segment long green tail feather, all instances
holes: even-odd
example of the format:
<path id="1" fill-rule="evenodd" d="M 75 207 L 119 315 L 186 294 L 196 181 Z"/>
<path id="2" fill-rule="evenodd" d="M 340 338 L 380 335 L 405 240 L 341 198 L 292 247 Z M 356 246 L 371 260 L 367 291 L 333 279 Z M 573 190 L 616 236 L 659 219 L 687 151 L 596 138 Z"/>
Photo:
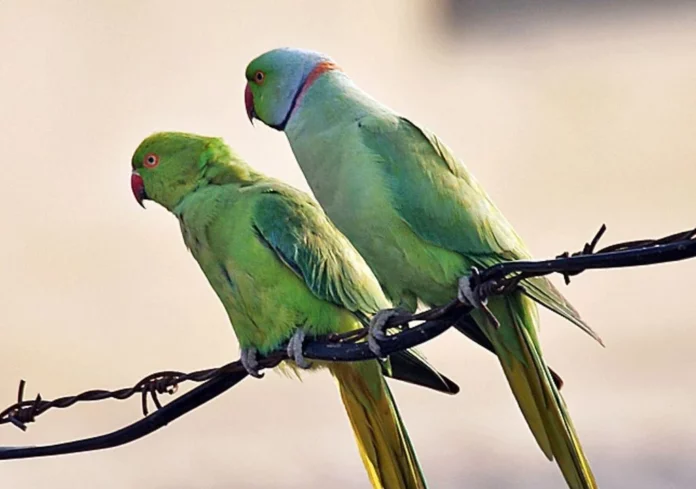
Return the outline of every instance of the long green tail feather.
<path id="1" fill-rule="evenodd" d="M 474 319 L 469 316 L 464 316 L 457 321 L 454 325 L 454 328 L 471 340 L 488 351 L 496 355 L 494 346 L 475 321 Z M 549 370 L 555 385 L 559 390 L 563 387 L 564 383 L 563 379 L 549 366 Z"/>
<path id="2" fill-rule="evenodd" d="M 553 376 L 543 360 L 537 343 L 534 331 L 535 312 L 533 303 L 521 294 L 490 299 L 489 306 L 500 323 L 500 329 L 496 330 L 493 326 L 488 324 L 484 315 L 477 312 L 475 317 L 493 343 L 512 391 L 523 414 L 538 444 L 549 460 L 555 460 L 568 484 L 571 489 L 596 489 L 596 483 L 579 441 L 563 399 L 554 382 Z"/>
<path id="3" fill-rule="evenodd" d="M 372 485 L 376 489 L 426 489 L 427 485 L 406 430 L 377 362 L 368 361 L 352 363 L 333 363 L 329 368 L 337 380 L 342 399 L 351 423 L 360 454 Z"/>

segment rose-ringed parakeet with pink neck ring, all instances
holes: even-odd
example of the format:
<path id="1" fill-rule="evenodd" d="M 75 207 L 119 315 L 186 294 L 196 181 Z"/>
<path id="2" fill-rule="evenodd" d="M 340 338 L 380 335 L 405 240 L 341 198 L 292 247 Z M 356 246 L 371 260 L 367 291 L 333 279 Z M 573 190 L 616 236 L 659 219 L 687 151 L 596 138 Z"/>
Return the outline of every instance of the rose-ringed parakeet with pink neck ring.
<path id="1" fill-rule="evenodd" d="M 197 261 L 227 312 L 242 350 L 242 362 L 249 373 L 259 377 L 256 353 L 265 354 L 287 343 L 289 354 L 302 369 L 310 367 L 301 354 L 304 334 L 319 335 L 351 331 L 367 324 L 369 316 L 390 305 L 370 269 L 344 236 L 332 225 L 319 206 L 305 194 L 255 171 L 228 148 L 221 139 L 183 133 L 157 133 L 145 139 L 136 150 L 132 159 L 131 187 L 140 205 L 146 198 L 159 203 L 178 218 L 185 243 Z M 375 489 L 425 488 L 426 484 L 414 451 L 383 374 L 445 392 L 456 393 L 459 388 L 437 372 L 413 352 L 399 352 L 387 362 L 376 360 L 351 363 L 313 362 L 312 368 L 327 368 L 336 379 L 369 478 Z"/>
<path id="2" fill-rule="evenodd" d="M 270 51 L 251 61 L 246 70 L 245 100 L 248 116 L 285 133 L 296 158 L 317 200 L 337 227 L 349 238 L 371 267 L 389 298 L 399 307 L 414 312 L 420 299 L 426 305 L 443 305 L 459 295 L 475 305 L 476 301 L 465 275 L 474 267 L 488 267 L 503 261 L 530 257 L 520 238 L 467 169 L 435 135 L 400 116 L 362 91 L 328 56 L 315 52 L 286 48 Z M 571 489 L 589 489 L 597 486 L 559 390 L 559 379 L 546 367 L 537 337 L 538 321 L 535 301 L 568 319 L 598 340 L 597 336 L 546 278 L 538 278 L 522 282 L 518 291 L 503 297 L 491 297 L 487 304 L 499 323 L 499 328 L 480 309 L 471 314 L 474 320 L 457 325 L 465 334 L 497 355 L 512 391 L 535 438 L 546 457 L 556 460 Z M 381 327 L 390 310 L 375 316 L 370 340 L 374 351 L 379 352 L 379 339 L 384 337 Z"/>

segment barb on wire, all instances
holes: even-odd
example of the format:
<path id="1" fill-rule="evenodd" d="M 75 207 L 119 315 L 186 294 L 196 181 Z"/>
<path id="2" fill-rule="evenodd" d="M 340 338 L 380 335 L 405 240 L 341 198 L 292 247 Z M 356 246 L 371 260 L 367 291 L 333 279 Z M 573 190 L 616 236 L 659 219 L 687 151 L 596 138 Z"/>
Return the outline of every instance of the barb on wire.
<path id="1" fill-rule="evenodd" d="M 98 401 L 109 399 L 125 400 L 140 392 L 142 399 L 142 411 L 144 416 L 149 415 L 148 402 L 148 394 L 158 409 L 162 407 L 157 394 L 174 394 L 181 382 L 188 381 L 203 382 L 219 374 L 226 366 L 218 368 L 203 370 L 187 373 L 172 371 L 164 371 L 151 374 L 139 381 L 134 386 L 113 391 L 103 390 L 90 390 L 74 396 L 66 396 L 49 401 L 43 400 L 40 394 L 33 400 L 24 400 L 24 394 L 26 383 L 23 379 L 19 384 L 17 403 L 0 412 L 0 424 L 11 423 L 25 432 L 29 423 L 34 422 L 36 417 L 53 408 L 67 408 L 79 402 Z"/>
<path id="2" fill-rule="evenodd" d="M 93 390 L 48 401 L 38 396 L 32 400 L 24 400 L 25 381 L 20 382 L 17 402 L 0 413 L 0 424 L 10 423 L 23 430 L 40 415 L 53 408 L 66 408 L 76 403 L 115 399 L 123 400 L 140 393 L 144 418 L 128 426 L 101 436 L 52 445 L 32 447 L 0 447 L 0 460 L 73 453 L 108 448 L 124 444 L 147 435 L 221 394 L 245 378 L 247 374 L 239 360 L 221 367 L 186 373 L 175 371 L 158 372 L 147 376 L 131 387 L 113 391 Z M 565 253 L 553 259 L 537 261 L 527 260 L 504 262 L 480 271 L 473 270 L 471 279 L 475 294 L 481 298 L 508 293 L 526 279 L 556 273 L 561 273 L 568 284 L 570 277 L 591 269 L 621 268 L 677 261 L 696 257 L 696 229 L 678 233 L 661 238 L 619 243 L 595 250 L 606 229 L 603 225 L 593 239 L 579 252 L 572 254 Z M 436 337 L 470 313 L 472 308 L 455 299 L 448 304 L 419 313 L 394 316 L 388 322 L 388 327 L 401 329 L 380 343 L 383 354 L 387 355 L 419 345 Z M 364 329 L 347 333 L 331 335 L 306 342 L 303 354 L 309 359 L 331 361 L 359 361 L 375 358 L 364 339 L 368 330 Z M 164 406 L 159 401 L 159 394 L 174 394 L 179 385 L 187 381 L 206 382 Z M 288 357 L 284 347 L 258 360 L 260 368 L 273 368 Z M 148 395 L 157 409 L 151 414 L 148 410 Z M 423 321 L 415 327 L 409 327 L 411 322 Z"/>
<path id="3" fill-rule="evenodd" d="M 223 393 L 248 375 L 240 361 L 235 361 L 220 368 L 201 371 L 178 377 L 180 383 L 186 380 L 200 381 L 205 379 L 209 380 L 140 420 L 123 428 L 100 436 L 51 445 L 20 447 L 0 447 L 0 460 L 27 458 L 75 453 L 116 447 L 144 437 Z M 444 307 L 432 315 L 433 319 L 382 341 L 382 353 L 386 355 L 415 346 L 431 339 L 447 330 L 458 317 L 469 313 L 470 307 L 458 303 L 457 307 Z M 319 360 L 356 361 L 375 358 L 365 341 L 357 343 L 337 336 L 307 343 L 304 347 L 305 358 Z M 90 401 L 108 398 L 124 399 L 139 393 L 145 396 L 151 391 L 151 385 L 143 381 L 149 378 L 164 379 L 159 373 L 148 377 L 131 388 L 114 391 L 89 391 L 76 396 L 57 399 L 52 402 L 42 401 L 40 414 L 52 407 L 66 407 L 80 401 Z M 9 423 L 11 417 L 18 417 L 27 422 L 34 420 L 22 418 L 22 410 L 39 412 L 32 401 L 23 401 L 4 410 L 0 415 L 0 423 Z M 282 361 L 288 358 L 286 349 L 282 348 L 258 360 L 260 369 L 275 367 Z M 177 381 L 175 374 L 171 380 L 163 381 L 160 386 L 175 386 Z"/>
<path id="4" fill-rule="evenodd" d="M 582 251 L 569 255 L 565 253 L 554 259 L 537 261 L 531 260 L 521 260 L 500 263 L 484 270 L 480 273 L 478 285 L 485 288 L 489 294 L 503 294 L 515 287 L 523 280 L 555 273 L 562 274 L 568 284 L 570 277 L 591 269 L 604 269 L 634 267 L 679 261 L 696 256 L 696 228 L 669 235 L 662 238 L 631 241 L 616 244 L 594 251 L 600 239 L 606 231 L 606 226 L 602 225 L 595 237 L 585 245 Z"/>

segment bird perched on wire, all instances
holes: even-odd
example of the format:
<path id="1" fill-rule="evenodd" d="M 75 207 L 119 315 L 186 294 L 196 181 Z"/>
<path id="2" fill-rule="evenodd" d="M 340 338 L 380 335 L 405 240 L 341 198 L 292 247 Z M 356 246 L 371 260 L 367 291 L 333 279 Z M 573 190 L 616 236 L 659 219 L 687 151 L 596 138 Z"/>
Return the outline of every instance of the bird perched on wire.
<path id="1" fill-rule="evenodd" d="M 428 305 L 442 305 L 457 297 L 475 306 L 482 305 L 466 274 L 474 267 L 489 267 L 503 261 L 530 257 L 515 231 L 468 170 L 435 135 L 401 116 L 360 89 L 329 56 L 311 51 L 284 48 L 270 51 L 251 61 L 246 69 L 245 105 L 249 117 L 285 133 L 296 158 L 317 200 L 331 219 L 360 252 L 374 272 L 388 296 L 397 307 L 415 312 L 418 300 Z M 597 336 L 583 321 L 578 314 L 545 277 L 521 282 L 519 292 L 491 298 L 487 304 L 496 321 L 481 308 L 473 313 L 474 320 L 457 325 L 469 338 L 497 354 L 511 389 L 539 446 L 550 460 L 555 459 L 571 489 L 592 489 L 597 486 L 552 372 L 545 363 L 537 337 L 538 319 L 534 300 L 566 318 L 598 340 Z M 379 340 L 384 338 L 383 324 L 396 311 L 384 311 L 372 320 L 370 341 L 373 351 L 379 353 Z"/>
<path id="2" fill-rule="evenodd" d="M 291 367 L 311 368 L 301 352 L 304 336 L 347 332 L 367 326 L 370 315 L 390 306 L 371 270 L 350 243 L 331 223 L 318 205 L 302 192 L 257 172 L 243 161 L 220 139 L 172 132 L 154 134 L 140 143 L 132 159 L 131 187 L 139 204 L 148 199 L 158 202 L 178 218 L 185 243 L 225 307 L 242 350 L 242 362 L 251 375 L 259 378 L 257 356 L 277 349 L 287 343 L 288 355 L 295 360 Z M 383 374 L 448 393 L 457 393 L 458 387 L 442 376 L 412 350 L 394 354 L 388 362 L 373 360 L 351 363 L 315 362 L 311 367 L 328 369 L 336 380 L 369 478 L 375 488 L 398 489 L 425 488 L 426 483 L 415 453 Z"/>

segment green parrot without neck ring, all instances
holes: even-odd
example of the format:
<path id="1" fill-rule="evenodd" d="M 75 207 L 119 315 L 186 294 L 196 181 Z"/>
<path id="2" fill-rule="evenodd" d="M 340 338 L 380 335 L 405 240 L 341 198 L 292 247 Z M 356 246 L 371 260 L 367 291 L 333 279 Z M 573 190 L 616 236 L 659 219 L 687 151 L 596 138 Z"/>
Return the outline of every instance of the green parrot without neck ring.
<path id="1" fill-rule="evenodd" d="M 435 135 L 409 121 L 363 92 L 328 56 L 315 52 L 287 48 L 272 50 L 251 61 L 246 70 L 245 103 L 250 120 L 257 119 L 286 134 L 294 154 L 317 200 L 331 219 L 360 252 L 374 272 L 392 303 L 413 312 L 419 300 L 428 305 L 443 305 L 458 295 L 474 305 L 478 302 L 465 276 L 474 267 L 487 267 L 503 261 L 530 257 L 515 231 L 466 168 Z M 488 306 L 501 325 L 497 329 L 480 309 L 472 314 L 473 320 L 455 325 L 471 339 L 497 355 L 518 404 L 540 448 L 550 460 L 556 460 L 570 489 L 595 489 L 596 484 L 559 390 L 561 381 L 545 364 L 537 337 L 538 319 L 534 300 L 571 321 L 602 342 L 545 277 L 523 281 L 519 292 L 489 299 Z M 386 315 L 376 315 L 370 340 L 374 351 L 378 352 L 384 319 L 393 312 L 385 311 Z"/>
<path id="2" fill-rule="evenodd" d="M 288 353 L 299 367 L 309 368 L 302 355 L 302 342 L 305 334 L 316 335 L 344 332 L 364 327 L 369 316 L 390 305 L 366 263 L 308 195 L 256 172 L 231 151 L 221 139 L 171 132 L 154 134 L 141 142 L 132 159 L 131 187 L 140 205 L 146 198 L 159 203 L 178 218 L 185 242 L 223 304 L 242 349 L 242 362 L 250 375 L 259 376 L 256 353 L 265 354 L 288 343 Z M 382 374 L 447 393 L 458 393 L 457 385 L 439 374 L 413 351 L 393 355 L 388 363 L 375 360 L 351 363 L 316 363 L 311 366 L 327 368 L 336 379 L 369 479 L 376 489 L 426 488 L 426 484 L 405 428 Z"/>

